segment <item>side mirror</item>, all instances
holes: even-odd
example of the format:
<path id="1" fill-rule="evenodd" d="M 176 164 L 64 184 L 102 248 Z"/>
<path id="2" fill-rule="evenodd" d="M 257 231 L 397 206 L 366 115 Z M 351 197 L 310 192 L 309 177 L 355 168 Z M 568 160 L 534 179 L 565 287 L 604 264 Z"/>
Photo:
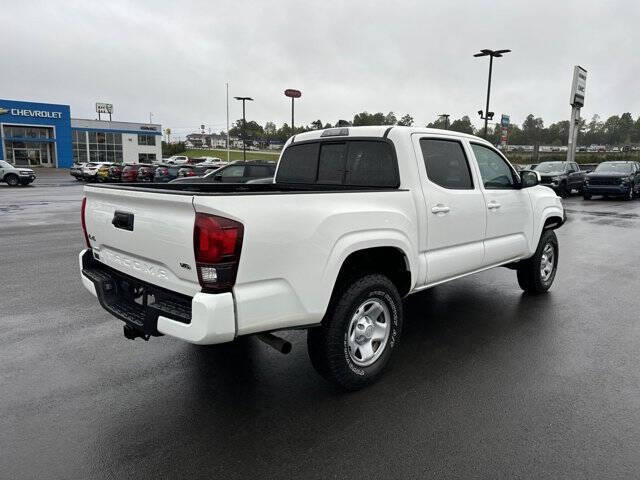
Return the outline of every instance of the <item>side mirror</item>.
<path id="1" fill-rule="evenodd" d="M 539 172 L 531 170 L 525 170 L 520 172 L 521 180 L 521 188 L 529 188 L 535 186 L 539 184 L 541 180 Z"/>

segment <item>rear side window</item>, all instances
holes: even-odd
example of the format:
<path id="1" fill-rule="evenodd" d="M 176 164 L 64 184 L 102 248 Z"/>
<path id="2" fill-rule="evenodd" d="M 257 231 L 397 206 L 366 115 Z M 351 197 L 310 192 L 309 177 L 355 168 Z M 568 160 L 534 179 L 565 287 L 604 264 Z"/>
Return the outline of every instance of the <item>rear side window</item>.
<path id="1" fill-rule="evenodd" d="M 430 181 L 444 188 L 451 189 L 474 189 L 469 166 L 462 145 L 457 141 L 430 139 L 421 139 L 420 144 L 427 174 Z"/>
<path id="2" fill-rule="evenodd" d="M 279 167 L 276 183 L 301 183 L 332 184 L 349 186 L 396 187 L 400 185 L 397 164 L 393 148 L 388 142 L 380 141 L 354 140 L 348 140 L 343 142 L 316 142 L 290 146 L 285 151 Z"/>

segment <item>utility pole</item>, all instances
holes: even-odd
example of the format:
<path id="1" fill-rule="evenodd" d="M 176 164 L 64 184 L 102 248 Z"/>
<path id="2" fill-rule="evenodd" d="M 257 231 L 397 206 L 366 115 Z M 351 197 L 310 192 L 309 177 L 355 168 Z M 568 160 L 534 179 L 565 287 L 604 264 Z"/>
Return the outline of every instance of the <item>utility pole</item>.
<path id="1" fill-rule="evenodd" d="M 243 130 L 243 161 L 247 162 L 246 161 L 246 125 L 245 106 L 245 102 L 248 101 L 253 101 L 253 98 L 249 97 L 233 97 L 237 100 L 242 101 L 243 121 L 242 132 Z"/>
<path id="2" fill-rule="evenodd" d="M 447 130 L 448 130 L 448 120 L 450 116 L 449 114 L 441 114 L 440 113 L 439 118 L 444 119 L 444 129 Z"/>
<path id="3" fill-rule="evenodd" d="M 497 50 L 483 49 L 478 53 L 473 55 L 475 57 L 490 56 L 487 93 L 486 102 L 486 107 L 483 116 L 483 110 L 478 111 L 480 118 L 484 120 L 484 138 L 486 139 L 488 135 L 488 121 L 492 119 L 494 114 L 489 111 L 490 97 L 492 73 L 493 57 L 502 57 L 504 54 L 512 51 L 508 49 Z"/>

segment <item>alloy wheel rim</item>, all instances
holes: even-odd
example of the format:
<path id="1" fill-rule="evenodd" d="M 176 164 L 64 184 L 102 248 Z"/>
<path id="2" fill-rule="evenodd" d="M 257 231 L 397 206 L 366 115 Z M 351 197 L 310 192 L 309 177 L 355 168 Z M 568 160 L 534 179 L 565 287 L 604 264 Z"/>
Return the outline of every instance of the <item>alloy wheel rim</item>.
<path id="1" fill-rule="evenodd" d="M 555 249 L 551 243 L 547 243 L 544 248 L 542 253 L 540 265 L 540 274 L 542 281 L 547 282 L 551 277 L 555 267 Z"/>
<path id="2" fill-rule="evenodd" d="M 390 335 L 391 327 L 391 316 L 388 308 L 384 303 L 377 299 L 369 299 L 362 303 L 357 309 L 350 321 L 346 336 L 350 358 L 357 365 L 363 367 L 370 366 L 378 360 L 384 351 Z"/>

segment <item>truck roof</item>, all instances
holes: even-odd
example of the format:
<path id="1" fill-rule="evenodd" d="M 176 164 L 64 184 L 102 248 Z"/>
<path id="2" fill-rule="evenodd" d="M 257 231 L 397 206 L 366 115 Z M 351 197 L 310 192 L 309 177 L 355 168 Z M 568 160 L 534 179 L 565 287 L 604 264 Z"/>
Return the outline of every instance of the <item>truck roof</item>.
<path id="1" fill-rule="evenodd" d="M 444 135 L 470 139 L 491 145 L 490 143 L 479 137 L 472 135 L 449 130 L 431 128 L 381 125 L 382 126 L 361 126 L 337 127 L 306 132 L 298 134 L 291 138 L 287 143 L 304 141 L 327 138 L 369 137 L 376 138 L 387 137 L 392 131 L 395 134 L 402 132 L 403 134 L 410 135 L 414 133 Z M 348 131 L 347 135 L 342 131 Z"/>

